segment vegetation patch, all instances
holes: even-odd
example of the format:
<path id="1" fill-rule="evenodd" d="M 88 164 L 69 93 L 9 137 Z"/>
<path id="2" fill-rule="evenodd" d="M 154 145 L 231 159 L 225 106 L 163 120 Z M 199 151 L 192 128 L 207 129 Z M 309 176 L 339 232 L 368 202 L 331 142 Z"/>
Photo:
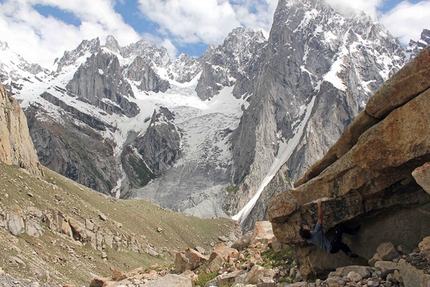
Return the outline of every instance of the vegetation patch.
<path id="1" fill-rule="evenodd" d="M 236 193 L 239 189 L 239 185 L 235 185 L 237 186 L 228 186 L 226 187 L 227 193 L 231 194 L 232 193 Z"/>
<path id="2" fill-rule="evenodd" d="M 214 273 L 204 273 L 198 276 L 198 279 L 194 282 L 194 286 L 205 286 L 205 285 L 207 282 L 212 280 L 218 276 L 217 272 L 212 272 Z"/>

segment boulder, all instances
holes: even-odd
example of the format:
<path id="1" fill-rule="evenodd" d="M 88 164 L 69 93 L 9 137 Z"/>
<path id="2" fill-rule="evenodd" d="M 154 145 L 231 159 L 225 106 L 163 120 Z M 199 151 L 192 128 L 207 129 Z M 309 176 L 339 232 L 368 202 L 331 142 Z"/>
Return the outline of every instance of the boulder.
<path id="1" fill-rule="evenodd" d="M 412 173 L 412 175 L 416 181 L 426 192 L 430 194 L 430 162 L 428 162 L 423 165 L 419 167 L 416 168 Z"/>
<path id="2" fill-rule="evenodd" d="M 363 226 L 356 237 L 344 236 L 345 242 L 366 261 L 372 258 L 375 249 L 383 242 L 390 241 L 397 246 L 401 245 L 412 250 L 426 234 L 430 227 L 430 196 L 414 179 L 412 171 L 430 161 L 430 118 L 427 113 L 430 107 L 430 47 L 425 49 L 415 58 L 384 84 L 371 98 L 363 111 L 351 124 L 340 138 L 321 160 L 314 164 L 305 175 L 294 184 L 295 188 L 290 189 L 277 194 L 271 198 L 268 208 L 268 217 L 278 241 L 307 251 L 298 251 L 300 271 L 305 277 L 344 265 L 353 263 L 347 258 L 323 253 L 308 245 L 299 235 L 300 226 L 305 223 L 314 224 L 317 220 L 317 199 L 323 199 L 324 221 L 324 231 L 330 236 L 335 226 L 342 222 L 353 227 L 359 225 Z"/>
<path id="3" fill-rule="evenodd" d="M 405 287 L 428 287 L 429 285 L 430 279 L 430 275 L 429 275 L 425 273 L 421 270 L 416 268 L 405 260 L 401 259 L 399 262 L 399 268 L 402 279 Z"/>
<path id="4" fill-rule="evenodd" d="M 201 254 L 197 251 L 190 248 L 189 248 L 182 252 L 177 252 L 176 254 L 175 265 L 175 272 L 177 273 L 181 273 L 187 270 L 194 270 L 198 268 L 202 262 L 206 261 L 209 259 L 207 257 Z"/>
<path id="5" fill-rule="evenodd" d="M 150 281 L 144 284 L 144 286 L 151 287 L 167 287 L 165 286 L 174 287 L 191 287 L 193 286 L 192 279 L 189 277 L 180 276 L 175 274 L 168 274 L 164 276 L 152 281 Z"/>
<path id="6" fill-rule="evenodd" d="M 32 220 L 28 220 L 26 223 L 26 233 L 31 236 L 34 237 L 39 237 L 43 235 L 44 234 L 44 230 L 40 225 L 40 224 Z"/>
<path id="7" fill-rule="evenodd" d="M 252 244 L 255 244 L 259 242 L 266 245 L 271 244 L 274 237 L 272 228 L 272 224 L 268 221 L 259 221 L 256 222 L 253 230 L 249 231 L 243 235 L 232 244 L 231 247 L 239 250 L 247 247 Z"/>
<path id="8" fill-rule="evenodd" d="M 274 236 L 272 228 L 272 224 L 268 221 L 260 221 L 255 223 L 255 227 L 253 231 L 253 235 L 251 239 L 251 244 L 255 244 L 258 242 L 268 245 L 270 243 L 271 243 Z"/>
<path id="9" fill-rule="evenodd" d="M 226 273 L 219 275 L 214 279 L 209 281 L 205 284 L 205 287 L 216 286 L 232 286 L 236 279 L 238 277 L 246 271 L 241 270 L 237 270 L 230 273 Z"/>
<path id="10" fill-rule="evenodd" d="M 205 270 L 206 273 L 212 273 L 217 272 L 223 267 L 225 263 L 225 259 L 220 254 L 216 252 L 212 252 L 210 256 L 208 265 Z"/>
<path id="11" fill-rule="evenodd" d="M 213 252 L 215 252 L 219 254 L 226 260 L 227 260 L 230 258 L 236 258 L 239 256 L 239 252 L 235 249 L 231 247 L 229 247 L 223 244 L 220 244 L 216 246 Z"/>
<path id="12" fill-rule="evenodd" d="M 426 252 L 430 251 L 430 236 L 429 236 L 427 237 L 426 237 L 420 242 L 418 246 L 420 250 L 420 252 Z"/>
<path id="13" fill-rule="evenodd" d="M 16 214 L 12 212 L 9 215 L 8 226 L 9 232 L 14 235 L 17 236 L 15 235 L 21 234 L 25 232 L 25 226 L 23 218 L 19 215 Z"/>
<path id="14" fill-rule="evenodd" d="M 377 249 L 377 253 L 378 253 L 382 261 L 391 261 L 395 259 L 400 257 L 400 255 L 399 253 L 393 244 L 394 243 L 388 242 L 384 242 L 379 245 Z"/>
<path id="15" fill-rule="evenodd" d="M 262 278 L 273 278 L 275 274 L 275 272 L 273 270 L 264 268 L 264 267 L 258 265 L 254 265 L 248 273 L 245 278 L 245 283 L 254 284 L 255 284 L 259 283 Z"/>

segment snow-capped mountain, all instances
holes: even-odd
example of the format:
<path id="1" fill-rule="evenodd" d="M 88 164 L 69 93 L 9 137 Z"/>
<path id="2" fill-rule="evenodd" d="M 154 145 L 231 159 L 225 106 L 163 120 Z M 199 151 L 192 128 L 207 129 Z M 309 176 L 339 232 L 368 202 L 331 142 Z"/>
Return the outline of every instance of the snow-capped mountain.
<path id="1" fill-rule="evenodd" d="M 119 197 L 139 197 L 159 203 L 163 207 L 204 217 L 234 215 L 246 227 L 266 217 L 267 200 L 270 196 L 287 188 L 334 143 L 346 127 L 363 108 L 369 97 L 386 79 L 403 65 L 406 59 L 405 49 L 377 22 L 363 14 L 353 17 L 343 16 L 321 0 L 280 0 L 274 18 L 274 22 L 268 41 L 260 32 L 242 28 L 234 29 L 220 46 L 213 45 L 198 59 L 183 54 L 172 62 L 164 48 L 159 48 L 142 40 L 136 43 L 123 47 L 110 35 L 103 46 L 99 39 L 85 40 L 74 50 L 68 51 L 49 70 L 30 64 L 10 50 L 5 42 L 0 44 L 0 66 L 1 80 L 20 102 L 27 116 L 32 137 L 42 164 L 68 177 L 103 193 Z"/>
<path id="2" fill-rule="evenodd" d="M 202 216 L 222 216 L 226 214 L 220 209 L 226 185 L 230 182 L 231 154 L 228 138 L 232 130 L 236 128 L 241 115 L 248 104 L 245 99 L 233 96 L 234 75 L 246 68 L 244 55 L 229 55 L 230 59 L 222 59 L 223 46 L 210 48 L 199 60 L 183 54 L 172 62 L 163 48 L 158 48 L 143 41 L 123 47 L 110 35 L 102 46 L 99 39 L 85 40 L 74 50 L 65 52 L 62 58 L 58 59 L 50 70 L 27 71 L 28 64 L 17 55 L 13 59 L 6 43 L 2 45 L 2 59 L 12 59 L 2 65 L 3 83 L 13 92 L 24 108 L 29 121 L 30 130 L 42 164 L 66 176 L 101 192 L 119 197 L 136 196 L 153 200 L 169 208 L 184 211 L 192 209 L 207 197 L 216 198 L 212 208 L 195 211 Z M 203 65 L 214 66 L 211 61 L 223 61 L 219 69 L 229 81 L 217 86 L 218 92 L 210 95 L 211 100 L 202 100 L 196 89 L 200 80 L 217 81 L 209 72 L 203 77 Z M 229 35 L 228 42 L 234 42 L 235 48 L 245 47 L 251 50 L 265 41 L 260 32 L 239 28 Z M 197 201 L 194 196 L 201 196 Z"/>
<path id="3" fill-rule="evenodd" d="M 408 59 L 412 59 L 422 50 L 426 47 L 430 45 L 430 30 L 426 29 L 424 29 L 421 34 L 420 38 L 417 42 L 411 39 L 407 48 Z"/>
<path id="4" fill-rule="evenodd" d="M 290 187 L 311 165 L 319 159 L 338 138 L 352 120 L 363 108 L 369 98 L 382 84 L 386 80 L 405 63 L 405 51 L 397 39 L 393 38 L 383 26 L 364 14 L 348 17 L 340 14 L 322 0 L 281 0 L 275 12 L 273 25 L 268 42 L 265 64 L 260 72 L 249 107 L 244 113 L 238 128 L 233 132 L 232 141 L 234 166 L 233 181 L 240 189 L 227 200 L 225 208 L 246 226 L 252 226 L 256 219 L 265 218 L 267 202 L 272 195 Z"/>

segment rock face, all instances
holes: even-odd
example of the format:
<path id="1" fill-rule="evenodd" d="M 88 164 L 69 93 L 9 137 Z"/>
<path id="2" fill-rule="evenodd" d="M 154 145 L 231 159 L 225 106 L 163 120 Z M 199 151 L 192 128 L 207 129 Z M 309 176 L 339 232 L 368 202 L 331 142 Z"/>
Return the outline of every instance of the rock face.
<path id="1" fill-rule="evenodd" d="M 380 243 L 389 239 L 396 245 L 416 246 L 430 227 L 430 218 L 426 212 L 430 209 L 430 196 L 415 181 L 412 176 L 413 170 L 430 160 L 430 141 L 428 135 L 430 131 L 430 119 L 428 112 L 430 105 L 430 48 L 426 48 L 416 57 L 385 83 L 370 99 L 365 108 L 330 149 L 325 156 L 309 169 L 304 176 L 295 183 L 296 188 L 285 191 L 272 197 L 269 206 L 269 219 L 272 223 L 275 235 L 280 242 L 303 247 L 299 251 L 302 275 L 323 272 L 327 268 L 332 268 L 346 263 L 349 259 L 324 254 L 313 247 L 305 246 L 298 233 L 302 223 L 316 223 L 316 199 L 323 198 L 324 220 L 325 230 L 329 232 L 338 223 L 345 223 L 362 226 L 358 237 L 348 238 L 354 251 L 369 261 L 372 256 L 371 250 L 375 250 Z"/>
<path id="2" fill-rule="evenodd" d="M 24 113 L 20 107 L 18 102 L 7 93 L 4 86 L 0 82 L 0 160 L 8 164 L 14 164 L 26 169 L 33 175 L 40 176 L 42 171 L 29 131 L 26 118 Z"/>
<path id="3" fill-rule="evenodd" d="M 103 141 L 99 133 L 108 129 L 102 122 L 91 116 L 74 109 L 64 113 L 62 119 L 62 124 L 58 123 L 55 118 L 51 118 L 49 111 L 43 110 L 38 107 L 32 106 L 26 109 L 26 113 L 34 145 L 38 151 L 38 157 L 43 165 L 73 180 L 81 183 L 100 192 L 108 193 L 116 186 L 112 185 L 121 177 L 121 172 L 118 168 L 114 156 L 114 143 L 110 141 Z M 81 119 L 88 123 L 88 127 L 77 123 L 74 116 L 76 111 Z"/>
<path id="4" fill-rule="evenodd" d="M 174 115 L 166 108 L 161 108 L 159 113 L 154 113 L 151 119 L 149 127 L 146 132 L 141 141 L 136 141 L 136 146 L 137 150 L 141 155 L 152 173 L 159 175 L 168 169 L 176 162 L 180 155 L 180 147 L 181 137 L 180 133 L 172 122 Z"/>
<path id="5" fill-rule="evenodd" d="M 243 115 L 239 126 L 234 132 L 232 138 L 232 147 L 234 163 L 232 178 L 234 184 L 240 186 L 238 191 L 226 200 L 226 208 L 233 214 L 238 214 L 243 227 L 247 229 L 252 228 L 256 219 L 263 220 L 267 212 L 267 205 L 270 198 L 281 190 L 291 187 L 291 183 L 296 180 L 329 149 L 355 117 L 360 113 L 368 99 L 388 78 L 403 65 L 404 51 L 399 42 L 388 33 L 383 26 L 363 14 L 352 17 L 346 17 L 339 13 L 323 1 L 315 0 L 304 1 L 290 0 L 280 0 L 276 10 L 264 60 L 266 62 L 261 68 L 250 101 L 250 105 Z M 241 213 L 246 203 L 259 192 L 261 193 L 254 207 L 246 212 Z M 389 58 L 389 62 L 384 62 L 385 54 Z"/>
<path id="6" fill-rule="evenodd" d="M 67 84 L 66 89 L 70 92 L 85 100 L 89 101 L 93 105 L 101 108 L 110 114 L 115 113 L 120 114 L 124 114 L 129 117 L 134 117 L 139 113 L 139 109 L 135 103 L 129 101 L 127 97 L 135 97 L 131 87 L 121 75 L 120 63 L 117 57 L 109 53 L 103 53 L 101 50 L 87 59 L 87 62 L 79 67 L 72 80 Z"/>
<path id="7" fill-rule="evenodd" d="M 266 41 L 261 31 L 255 31 L 251 29 L 240 28 L 236 28 L 227 36 L 222 45 L 210 48 L 202 57 L 203 67 L 201 76 L 196 87 L 196 91 L 200 99 L 206 100 L 211 98 L 223 88 L 235 85 L 236 80 L 243 83 L 235 87 L 234 96 L 240 98 L 251 91 L 252 80 L 257 72 L 265 50 Z"/>
<path id="8" fill-rule="evenodd" d="M 169 82 L 160 78 L 154 71 L 149 64 L 146 63 L 142 57 L 136 57 L 133 62 L 128 69 L 126 73 L 128 78 L 134 81 L 140 81 L 138 88 L 144 91 L 165 92 L 171 87 Z"/>

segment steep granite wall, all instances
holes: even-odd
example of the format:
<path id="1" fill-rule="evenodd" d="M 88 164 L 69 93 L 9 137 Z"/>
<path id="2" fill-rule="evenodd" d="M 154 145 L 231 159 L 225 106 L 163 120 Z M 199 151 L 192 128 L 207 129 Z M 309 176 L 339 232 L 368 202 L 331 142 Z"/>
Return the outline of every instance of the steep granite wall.
<path id="1" fill-rule="evenodd" d="M 351 264 L 346 257 L 325 254 L 313 247 L 307 246 L 297 233 L 302 223 L 315 223 L 317 218 L 315 201 L 319 198 L 323 198 L 324 220 L 325 230 L 329 232 L 337 224 L 343 222 L 353 226 L 359 224 L 363 227 L 357 237 L 346 239 L 357 253 L 367 260 L 372 256 L 379 243 L 389 240 L 397 245 L 402 245 L 412 249 L 430 232 L 430 196 L 416 182 L 412 176 L 412 171 L 430 160 L 430 48 L 427 48 L 392 77 L 371 97 L 365 108 L 330 149 L 325 156 L 310 168 L 303 177 L 295 183 L 296 187 L 273 196 L 269 204 L 268 216 L 273 225 L 274 233 L 279 241 L 300 247 L 297 252 L 304 276 L 346 264 Z"/>
<path id="2" fill-rule="evenodd" d="M 41 176 L 41 167 L 29 133 L 26 118 L 18 102 L 7 93 L 3 85 L 0 82 L 0 160 L 8 164 L 18 165 L 28 170 L 32 175 Z"/>

